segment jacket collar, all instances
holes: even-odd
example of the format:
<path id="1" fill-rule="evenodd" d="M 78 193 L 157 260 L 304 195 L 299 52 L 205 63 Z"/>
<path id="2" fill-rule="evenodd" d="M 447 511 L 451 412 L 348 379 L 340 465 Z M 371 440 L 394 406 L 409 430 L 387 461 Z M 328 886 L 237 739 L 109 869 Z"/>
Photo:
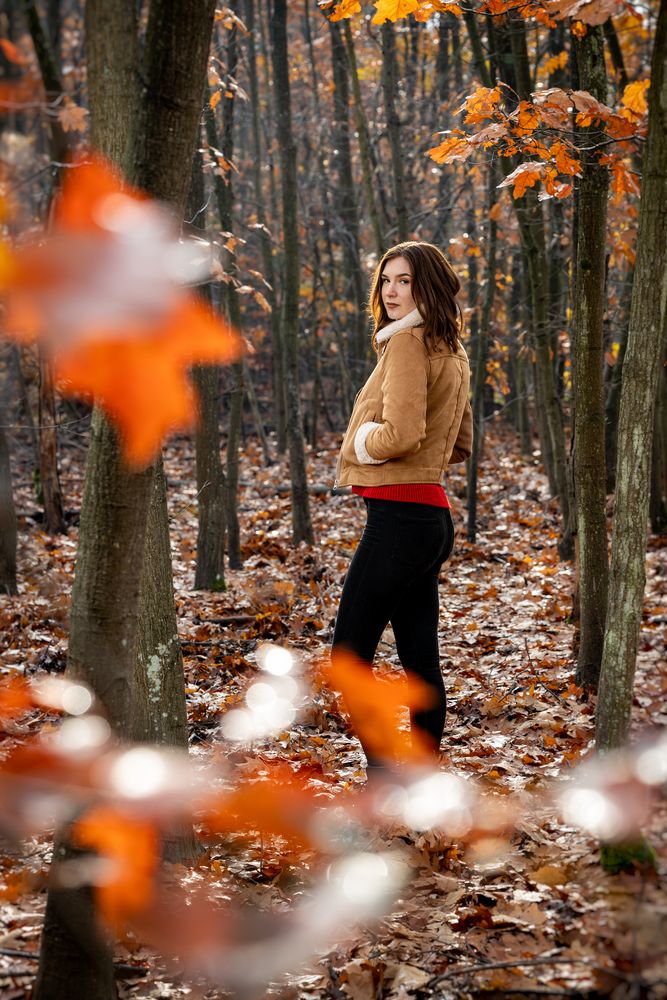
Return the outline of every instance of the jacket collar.
<path id="1" fill-rule="evenodd" d="M 407 329 L 423 324 L 423 319 L 418 309 L 416 308 L 403 317 L 395 321 L 391 322 L 380 330 L 376 336 L 376 340 L 378 344 L 388 341 L 394 334 L 402 330 Z"/>

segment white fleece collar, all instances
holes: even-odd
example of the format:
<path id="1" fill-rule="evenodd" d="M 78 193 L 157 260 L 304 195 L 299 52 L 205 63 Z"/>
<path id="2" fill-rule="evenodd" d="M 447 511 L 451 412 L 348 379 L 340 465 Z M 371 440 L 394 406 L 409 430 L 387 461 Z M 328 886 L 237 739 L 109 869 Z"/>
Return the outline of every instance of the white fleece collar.
<path id="1" fill-rule="evenodd" d="M 402 330 L 423 324 L 423 319 L 418 309 L 416 308 L 398 320 L 391 322 L 380 330 L 376 338 L 377 344 L 382 343 L 388 340 L 396 333 Z"/>

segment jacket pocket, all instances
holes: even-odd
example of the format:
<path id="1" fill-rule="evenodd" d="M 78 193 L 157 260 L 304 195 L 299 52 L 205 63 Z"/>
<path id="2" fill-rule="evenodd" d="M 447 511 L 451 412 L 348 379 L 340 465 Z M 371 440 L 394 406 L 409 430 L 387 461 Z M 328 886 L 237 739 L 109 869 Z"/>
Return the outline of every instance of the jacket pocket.
<path id="1" fill-rule="evenodd" d="M 358 465 L 354 444 L 355 436 L 359 428 L 363 424 L 371 421 L 381 423 L 381 415 L 378 417 L 378 407 L 371 402 L 364 402 L 361 407 L 356 408 L 351 419 L 343 441 L 341 452 L 344 460 L 353 464 Z"/>

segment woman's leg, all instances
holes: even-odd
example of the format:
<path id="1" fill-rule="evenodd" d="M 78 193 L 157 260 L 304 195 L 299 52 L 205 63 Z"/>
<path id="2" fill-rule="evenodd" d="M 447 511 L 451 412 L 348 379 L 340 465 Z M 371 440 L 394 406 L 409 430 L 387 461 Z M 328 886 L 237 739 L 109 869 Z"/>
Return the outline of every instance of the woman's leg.
<path id="1" fill-rule="evenodd" d="M 411 711 L 411 724 L 419 730 L 436 753 L 439 748 L 444 729 L 446 710 L 446 694 L 440 666 L 437 634 L 439 610 L 437 571 L 425 577 L 411 589 L 405 600 L 392 614 L 391 622 L 395 636 L 398 655 L 402 665 L 406 672 L 418 678 L 429 686 L 431 699 L 428 706 L 419 710 Z"/>
<path id="2" fill-rule="evenodd" d="M 441 566 L 448 559 L 453 547 L 454 530 L 450 512 L 446 509 L 443 513 L 445 533 L 442 548 L 434 565 L 412 585 L 402 601 L 397 604 L 391 617 L 399 658 L 404 669 L 424 681 L 432 690 L 432 702 L 428 707 L 411 712 L 411 724 L 422 732 L 437 753 L 444 729 L 446 710 L 446 694 L 439 661 L 438 634 L 439 608 L 438 579 Z"/>
<path id="3" fill-rule="evenodd" d="M 371 666 L 382 632 L 390 620 L 394 626 L 399 656 L 404 667 L 433 684 L 437 705 L 415 715 L 416 723 L 432 735 L 433 742 L 438 744 L 444 723 L 444 690 L 437 657 L 437 620 L 438 614 L 437 573 L 451 546 L 451 519 L 449 512 L 426 506 L 392 501 L 369 501 L 367 524 L 346 576 L 334 633 L 333 647 L 345 647 Z M 430 638 L 427 661 L 433 666 L 424 668 L 424 650 Z"/>
<path id="4" fill-rule="evenodd" d="M 334 630 L 333 651 L 346 649 L 368 664 L 368 669 L 372 674 L 372 664 L 379 640 L 388 623 L 395 594 L 396 581 L 392 576 L 392 568 L 388 558 L 391 546 L 393 518 L 391 508 L 378 501 L 366 503 L 368 513 L 366 526 L 345 578 Z M 357 733 L 365 753 L 368 768 L 380 768 L 384 763 L 375 756 L 366 744 L 362 734 Z"/>
<path id="5" fill-rule="evenodd" d="M 396 584 L 391 578 L 391 567 L 388 562 L 388 558 L 392 529 L 391 511 L 378 502 L 369 503 L 366 526 L 345 578 L 334 630 L 333 647 L 344 646 L 362 660 L 372 663 L 379 640 L 388 623 L 393 601 L 392 589 Z"/>

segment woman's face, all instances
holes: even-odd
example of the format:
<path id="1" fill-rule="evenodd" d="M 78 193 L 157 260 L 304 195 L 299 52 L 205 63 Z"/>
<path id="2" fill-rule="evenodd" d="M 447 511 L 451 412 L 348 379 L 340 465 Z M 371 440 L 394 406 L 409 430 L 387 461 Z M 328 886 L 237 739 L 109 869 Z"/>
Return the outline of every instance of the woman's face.
<path id="1" fill-rule="evenodd" d="M 412 295 L 412 272 L 410 263 L 406 258 L 399 256 L 386 262 L 380 276 L 382 300 L 390 321 L 401 319 L 417 307 Z"/>

